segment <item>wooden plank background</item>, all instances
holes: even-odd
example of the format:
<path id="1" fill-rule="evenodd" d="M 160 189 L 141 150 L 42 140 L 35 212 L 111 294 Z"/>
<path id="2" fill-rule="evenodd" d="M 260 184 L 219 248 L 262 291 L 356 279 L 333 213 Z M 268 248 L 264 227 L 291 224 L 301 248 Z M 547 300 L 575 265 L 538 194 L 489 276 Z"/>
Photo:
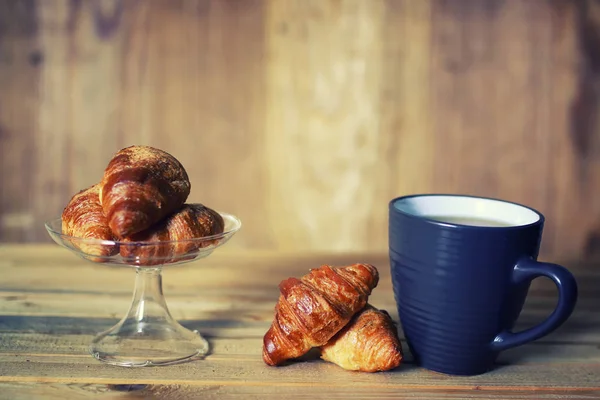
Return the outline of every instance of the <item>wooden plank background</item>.
<path id="1" fill-rule="evenodd" d="M 245 225 L 231 247 L 318 251 L 381 251 L 387 248 L 387 202 L 395 196 L 418 192 L 458 192 L 506 198 L 539 208 L 548 218 L 542 252 L 549 257 L 589 257 L 600 242 L 600 121 L 600 4 L 592 0 L 0 0 L 0 242 L 48 241 L 41 222 L 59 213 L 74 192 L 97 181 L 112 153 L 132 143 L 162 147 L 183 161 L 192 179 L 191 200 L 240 215 Z"/>

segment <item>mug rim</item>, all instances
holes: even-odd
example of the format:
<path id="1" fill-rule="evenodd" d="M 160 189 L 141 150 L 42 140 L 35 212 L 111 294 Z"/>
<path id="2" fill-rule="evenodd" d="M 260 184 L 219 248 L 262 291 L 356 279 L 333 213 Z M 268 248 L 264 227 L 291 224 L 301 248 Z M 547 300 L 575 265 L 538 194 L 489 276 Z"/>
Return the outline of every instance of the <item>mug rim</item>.
<path id="1" fill-rule="evenodd" d="M 420 194 L 415 194 L 399 196 L 390 200 L 388 204 L 390 213 L 394 212 L 405 217 L 431 224 L 441 226 L 464 229 L 476 229 L 480 230 L 485 229 L 503 230 L 512 229 L 521 229 L 538 225 L 542 225 L 546 222 L 543 214 L 537 210 L 529 206 L 516 202 L 493 197 L 482 196 L 466 194 L 438 193 L 422 193 Z M 440 221 L 436 220 L 424 215 L 417 215 L 398 209 L 395 205 L 396 202 L 417 197 L 446 197 L 465 198 L 496 201 L 524 208 L 534 213 L 538 216 L 538 220 L 527 224 L 500 226 L 479 226 Z"/>

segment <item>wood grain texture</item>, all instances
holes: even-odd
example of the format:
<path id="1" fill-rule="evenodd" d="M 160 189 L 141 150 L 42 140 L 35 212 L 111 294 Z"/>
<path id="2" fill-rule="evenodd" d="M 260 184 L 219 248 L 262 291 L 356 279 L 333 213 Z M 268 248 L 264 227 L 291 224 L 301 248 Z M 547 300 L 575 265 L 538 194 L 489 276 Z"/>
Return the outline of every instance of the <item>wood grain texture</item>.
<path id="1" fill-rule="evenodd" d="M 151 2 L 134 0 L 0 0 L 0 242 L 31 242 L 48 240 L 40 222 L 59 213 L 74 192 L 97 181 L 112 153 L 130 144 L 154 145 L 173 153 L 187 168 L 193 185 L 190 200 L 239 215 L 245 224 L 230 246 L 241 248 L 316 251 L 385 251 L 387 244 L 387 202 L 395 196 L 419 192 L 467 193 L 504 198 L 533 206 L 548 216 L 542 253 L 548 257 L 597 257 L 600 246 L 600 138 L 598 128 L 600 49 L 600 8 L 595 0 L 513 0 L 487 1 L 465 0 L 156 0 Z"/>
<path id="2" fill-rule="evenodd" d="M 310 268 L 325 263 L 341 265 L 359 261 L 374 263 L 381 273 L 380 282 L 368 300 L 377 307 L 387 309 L 394 319 L 398 320 L 392 293 L 387 256 L 383 253 L 324 253 L 309 256 L 305 253 L 230 250 L 220 249 L 211 257 L 184 266 L 164 269 L 164 285 L 166 298 L 173 315 L 186 327 L 200 331 L 210 342 L 211 352 L 204 360 L 170 367 L 129 369 L 112 367 L 99 363 L 86 353 L 94 334 L 117 322 L 131 301 L 133 270 L 93 265 L 56 246 L 0 246 L 0 247 L 0 398 L 20 399 L 37 398 L 194 398 L 266 398 L 285 397 L 343 398 L 514 399 L 600 398 L 600 313 L 597 307 L 600 273 L 596 265 L 573 265 L 572 269 L 581 284 L 580 299 L 576 311 L 566 324 L 550 335 L 533 343 L 502 353 L 493 372 L 473 377 L 454 377 L 428 372 L 415 366 L 404 340 L 406 363 L 395 371 L 377 374 L 353 373 L 316 359 L 279 368 L 266 366 L 261 359 L 262 337 L 270 325 L 278 295 L 277 282 L 290 276 L 301 276 Z M 555 290 L 547 281 L 534 282 L 517 330 L 531 326 L 547 316 L 556 303 Z"/>
<path id="3" fill-rule="evenodd" d="M 548 194 L 548 181 L 552 179 L 548 172 L 548 160 L 551 156 L 547 137 L 566 133 L 549 130 L 549 119 L 552 82 L 549 78 L 551 37 L 553 28 L 547 3 L 536 1 L 457 1 L 436 2 L 433 12 L 432 67 L 431 78 L 435 101 L 432 116 L 435 120 L 436 155 L 435 184 L 443 192 L 461 192 L 502 198 L 531 205 L 545 213 L 553 200 Z M 543 241 L 543 251 L 552 249 L 553 241 Z M 553 216 L 548 216 L 551 225 Z"/>
<path id="4" fill-rule="evenodd" d="M 575 105 L 578 91 L 582 62 L 588 55 L 580 46 L 582 32 L 579 28 L 581 12 L 580 8 L 585 1 L 570 4 L 566 2 L 556 2 L 551 16 L 554 28 L 552 33 L 550 69 L 551 89 L 551 113 L 549 114 L 550 128 L 553 133 L 549 140 L 551 156 L 548 160 L 547 173 L 554 177 L 549 183 L 549 196 L 548 211 L 553 216 L 546 225 L 545 241 L 549 242 L 551 246 L 561 246 L 564 253 L 573 254 L 591 252 L 588 245 L 589 230 L 598 231 L 590 228 L 598 222 L 594 209 L 589 203 L 591 194 L 597 191 L 592 188 L 585 188 L 578 166 L 584 159 L 577 149 L 574 121 L 578 119 Z M 571 223 L 579 227 L 568 235 L 563 234 L 565 224 Z M 583 194 L 586 190 L 592 190 L 587 194 Z M 595 130 L 592 125 L 588 129 Z"/>
<path id="5" fill-rule="evenodd" d="M 363 182 L 373 178 L 381 164 L 378 158 L 379 143 L 381 139 L 378 104 L 381 81 L 380 66 L 384 4 L 378 0 L 369 3 L 344 0 L 336 2 L 294 0 L 281 2 L 270 1 L 267 30 L 269 52 L 267 110 L 267 142 L 269 158 L 275 167 L 270 169 L 270 210 L 278 248 L 285 249 L 304 247 L 316 250 L 343 250 L 354 244 L 364 243 L 359 248 L 367 247 L 368 229 L 360 229 L 373 211 L 373 205 L 377 202 L 375 191 L 365 189 Z"/>
<path id="6" fill-rule="evenodd" d="M 124 384 L 116 385 L 106 384 L 24 383 L 1 382 L 0 389 L 7 399 L 22 400 L 42 397 L 50 400 L 75 399 L 153 399 L 173 400 L 238 398 L 251 399 L 278 399 L 290 396 L 290 387 L 280 387 L 266 388 L 261 386 L 245 387 L 218 385 L 166 385 Z M 369 388 L 347 388 L 303 387 L 301 393 L 306 398 L 349 399 L 363 399 L 367 397 L 371 399 L 426 399 L 431 400 L 438 399 L 457 400 L 486 398 L 511 400 L 516 399 L 597 399 L 600 393 L 594 390 L 570 391 L 558 391 L 550 393 L 531 392 L 533 393 L 505 390 L 468 391 L 464 390 L 438 391 L 433 390 L 386 388 L 374 392 Z"/>
<path id="7" fill-rule="evenodd" d="M 34 241 L 36 235 L 35 194 L 40 189 L 35 181 L 37 116 L 39 111 L 38 101 L 40 81 L 39 66 L 43 58 L 37 42 L 39 23 L 36 17 L 36 1 L 16 1 L 0 1 L 0 186 L 0 240 L 23 241 Z M 11 175 L 9 171 L 20 171 Z"/>
<path id="8" fill-rule="evenodd" d="M 387 0 L 385 5 L 382 34 L 381 77 L 381 88 L 379 96 L 380 142 L 377 148 L 377 169 L 367 181 L 372 181 L 374 198 L 369 207 L 373 221 L 369 223 L 365 239 L 369 247 L 380 248 L 382 238 L 387 238 L 388 209 L 384 206 L 391 198 L 413 193 L 424 193 L 434 191 L 436 152 L 436 140 L 432 115 L 434 105 L 432 73 L 432 15 L 434 3 L 427 1 L 422 2 Z"/>

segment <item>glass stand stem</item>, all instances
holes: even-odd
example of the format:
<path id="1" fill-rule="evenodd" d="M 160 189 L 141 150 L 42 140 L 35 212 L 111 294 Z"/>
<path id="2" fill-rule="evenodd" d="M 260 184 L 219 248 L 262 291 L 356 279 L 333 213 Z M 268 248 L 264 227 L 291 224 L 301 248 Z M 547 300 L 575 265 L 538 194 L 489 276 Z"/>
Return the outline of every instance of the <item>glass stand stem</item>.
<path id="1" fill-rule="evenodd" d="M 126 317 L 132 318 L 141 324 L 170 322 L 173 319 L 168 309 L 162 290 L 162 274 L 159 268 L 151 269 L 136 269 L 136 277 L 135 286 L 132 303 Z"/>
<path id="2" fill-rule="evenodd" d="M 209 348 L 208 342 L 195 331 L 191 331 L 185 328 L 173 319 L 169 311 L 163 294 L 161 268 L 137 268 L 135 286 L 132 302 L 126 316 L 114 327 L 98 335 L 93 341 L 90 347 L 90 351 L 94 357 L 101 361 L 120 366 L 147 366 L 173 364 L 200 358 L 208 353 Z"/>

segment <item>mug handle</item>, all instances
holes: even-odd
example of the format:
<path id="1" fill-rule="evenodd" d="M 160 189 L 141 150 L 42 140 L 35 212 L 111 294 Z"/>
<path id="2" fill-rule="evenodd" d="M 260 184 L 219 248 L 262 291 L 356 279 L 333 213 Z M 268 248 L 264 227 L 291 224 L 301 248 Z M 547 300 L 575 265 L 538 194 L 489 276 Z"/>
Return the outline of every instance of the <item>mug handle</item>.
<path id="1" fill-rule="evenodd" d="M 550 316 L 546 320 L 535 326 L 521 332 L 513 333 L 509 331 L 504 331 L 497 335 L 491 344 L 492 350 L 498 352 L 530 342 L 540 338 L 550 333 L 556 329 L 566 321 L 572 313 L 576 304 L 578 295 L 578 288 L 574 277 L 567 269 L 559 265 L 549 263 L 539 262 L 529 258 L 523 258 L 517 262 L 513 272 L 513 284 L 518 284 L 530 281 L 537 277 L 548 277 L 554 282 L 558 289 L 559 298 L 557 306 Z"/>

